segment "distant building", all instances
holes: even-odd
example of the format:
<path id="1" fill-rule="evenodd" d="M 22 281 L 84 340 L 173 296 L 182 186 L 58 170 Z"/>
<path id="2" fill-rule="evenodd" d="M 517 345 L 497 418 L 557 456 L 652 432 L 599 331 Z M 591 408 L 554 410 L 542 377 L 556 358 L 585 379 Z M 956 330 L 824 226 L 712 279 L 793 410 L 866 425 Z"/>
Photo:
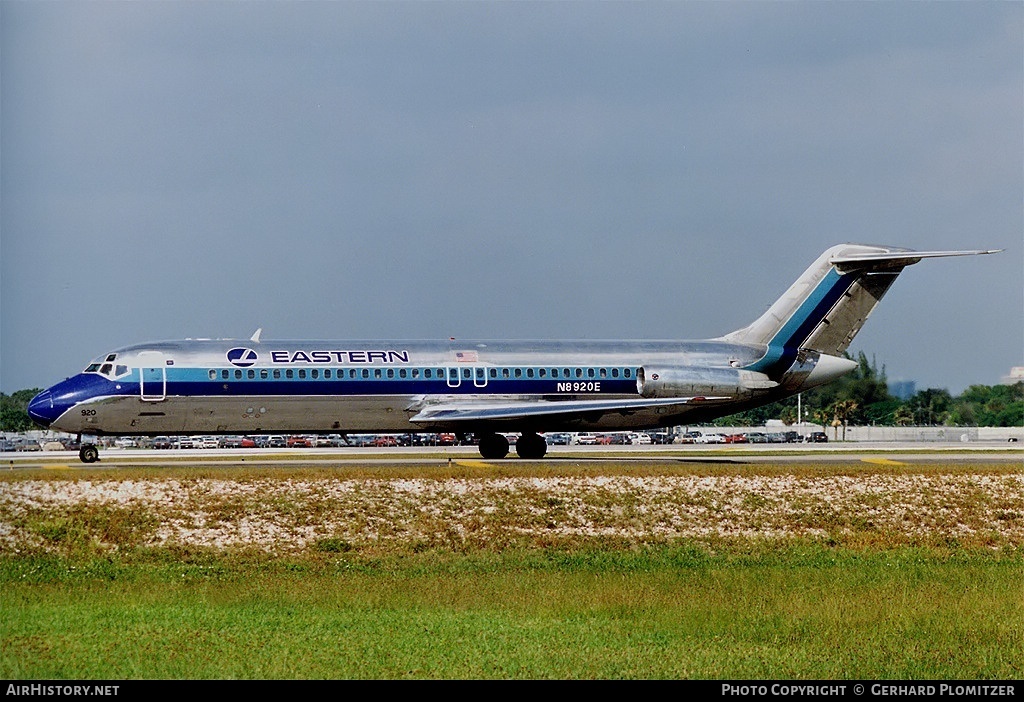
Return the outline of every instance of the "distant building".
<path id="1" fill-rule="evenodd" d="M 1003 377 L 1002 384 L 1009 385 L 1013 385 L 1019 382 L 1024 382 L 1024 366 L 1012 367 L 1009 375 Z"/>
<path id="2" fill-rule="evenodd" d="M 888 391 L 896 397 L 902 400 L 906 400 L 912 397 L 916 392 L 916 382 L 911 380 L 901 380 L 899 381 L 891 381 L 887 383 Z"/>

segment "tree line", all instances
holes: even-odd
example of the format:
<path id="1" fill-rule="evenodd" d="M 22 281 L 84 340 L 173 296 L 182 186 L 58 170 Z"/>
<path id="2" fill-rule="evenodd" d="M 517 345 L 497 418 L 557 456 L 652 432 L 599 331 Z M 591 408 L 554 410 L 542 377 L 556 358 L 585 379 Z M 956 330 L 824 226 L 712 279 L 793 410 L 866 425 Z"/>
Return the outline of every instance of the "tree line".
<path id="1" fill-rule="evenodd" d="M 722 426 L 762 426 L 769 420 L 780 420 L 786 424 L 796 424 L 799 402 L 804 419 L 825 426 L 838 422 L 844 426 L 878 425 L 883 426 L 1024 426 L 1024 382 L 1008 385 L 973 385 L 955 398 L 945 389 L 925 389 L 904 400 L 889 394 L 884 367 L 880 368 L 861 351 L 856 359 L 845 353 L 846 358 L 857 361 L 858 368 L 832 383 L 802 393 L 799 400 L 794 397 L 715 420 L 714 424 Z M 27 414 L 27 404 L 41 389 L 26 389 L 7 395 L 0 392 L 0 432 L 23 432 L 37 428 Z"/>
<path id="2" fill-rule="evenodd" d="M 1024 426 L 1024 382 L 1008 385 L 973 385 L 956 397 L 945 389 L 931 388 L 919 391 L 907 399 L 900 399 L 889 392 L 884 366 L 880 368 L 861 351 L 855 359 L 846 352 L 845 357 L 858 363 L 857 369 L 837 380 L 790 398 L 716 420 L 715 424 L 723 426 L 761 426 L 771 419 L 794 425 L 797 421 L 798 402 L 802 408 L 803 419 L 825 426 L 838 422 L 844 426 L 992 426 L 999 427 Z"/>

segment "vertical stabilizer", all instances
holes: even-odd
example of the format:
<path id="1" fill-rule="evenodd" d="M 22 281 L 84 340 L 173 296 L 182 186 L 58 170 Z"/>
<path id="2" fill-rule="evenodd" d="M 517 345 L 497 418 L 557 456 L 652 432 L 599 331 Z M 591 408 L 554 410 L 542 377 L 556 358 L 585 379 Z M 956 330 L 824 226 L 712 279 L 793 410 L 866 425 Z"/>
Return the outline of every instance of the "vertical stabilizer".
<path id="1" fill-rule="evenodd" d="M 992 250 L 919 252 L 901 248 L 850 244 L 842 244 L 827 249 L 764 314 L 749 326 L 727 334 L 723 338 L 736 342 L 767 346 L 767 354 L 749 368 L 772 375 L 784 373 L 801 352 L 812 351 L 833 356 L 842 356 L 872 311 L 904 268 L 925 258 L 996 253 Z"/>

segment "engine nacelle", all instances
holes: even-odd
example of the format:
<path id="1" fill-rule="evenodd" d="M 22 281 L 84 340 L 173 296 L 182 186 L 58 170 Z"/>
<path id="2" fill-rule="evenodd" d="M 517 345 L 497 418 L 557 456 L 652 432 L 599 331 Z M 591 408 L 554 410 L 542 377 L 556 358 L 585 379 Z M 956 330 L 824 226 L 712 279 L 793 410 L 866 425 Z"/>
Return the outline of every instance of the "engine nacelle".
<path id="1" fill-rule="evenodd" d="M 637 372 L 637 389 L 640 395 L 647 398 L 690 397 L 749 397 L 757 391 L 764 391 L 779 385 L 763 373 L 732 368 L 710 367 L 678 367 L 654 368 L 640 367 Z"/>

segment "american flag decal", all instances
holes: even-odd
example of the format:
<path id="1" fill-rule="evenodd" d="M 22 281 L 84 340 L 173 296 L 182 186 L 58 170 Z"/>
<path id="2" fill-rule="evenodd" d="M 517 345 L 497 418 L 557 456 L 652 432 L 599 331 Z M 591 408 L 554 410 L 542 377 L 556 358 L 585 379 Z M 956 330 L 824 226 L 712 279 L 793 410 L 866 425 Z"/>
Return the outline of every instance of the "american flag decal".
<path id="1" fill-rule="evenodd" d="M 478 362 L 478 356 L 477 352 L 473 351 L 459 351 L 455 353 L 456 360 L 459 362 Z"/>

